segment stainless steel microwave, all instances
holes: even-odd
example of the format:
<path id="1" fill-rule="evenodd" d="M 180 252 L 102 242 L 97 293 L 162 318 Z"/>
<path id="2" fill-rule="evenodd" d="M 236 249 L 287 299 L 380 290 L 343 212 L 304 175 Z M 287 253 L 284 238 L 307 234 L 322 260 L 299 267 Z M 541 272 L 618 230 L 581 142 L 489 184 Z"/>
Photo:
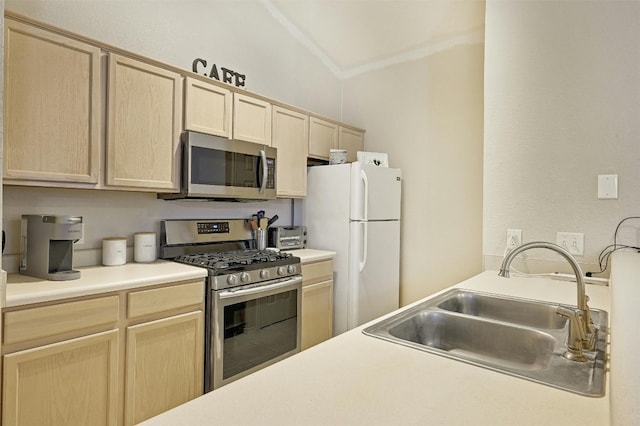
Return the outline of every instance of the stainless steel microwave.
<path id="1" fill-rule="evenodd" d="M 277 149 L 269 146 L 190 131 L 184 131 L 181 137 L 182 157 L 182 179 L 180 193 L 167 193 L 157 195 L 163 199 L 195 199 L 237 201 L 268 200 L 276 198 L 276 181 Z"/>

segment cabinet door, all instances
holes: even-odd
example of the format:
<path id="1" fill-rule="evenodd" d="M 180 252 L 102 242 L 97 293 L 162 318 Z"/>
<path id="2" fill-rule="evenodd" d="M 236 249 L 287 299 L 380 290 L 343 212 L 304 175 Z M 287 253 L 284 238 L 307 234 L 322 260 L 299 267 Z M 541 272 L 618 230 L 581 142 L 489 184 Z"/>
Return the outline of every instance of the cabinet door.
<path id="1" fill-rule="evenodd" d="M 108 95 L 109 107 L 107 137 L 107 160 L 106 181 L 107 185 L 135 188 L 142 190 L 177 190 L 179 182 L 178 175 L 178 155 L 182 110 L 182 87 L 180 74 L 111 53 L 109 57 L 109 86 Z"/>
<path id="2" fill-rule="evenodd" d="M 203 311 L 198 311 L 128 327 L 127 332 L 126 362 L 125 425 L 133 425 L 190 400 L 202 394 L 203 390 Z"/>
<path id="3" fill-rule="evenodd" d="M 306 197 L 307 158 L 308 152 L 308 116 L 303 114 L 280 107 L 273 106 L 273 130 L 272 145 L 278 149 L 277 156 L 278 165 L 277 174 L 277 197 Z"/>
<path id="4" fill-rule="evenodd" d="M 232 94 L 230 90 L 192 78 L 185 78 L 185 121 L 184 125 L 185 129 L 226 137 L 231 137 L 232 109 Z"/>
<path id="5" fill-rule="evenodd" d="M 21 23 L 6 18 L 5 24 L 4 149 L 4 179 L 86 183 L 97 183 L 99 166 L 101 102 L 100 84 L 101 80 L 100 48 Z"/>
<path id="6" fill-rule="evenodd" d="M 271 104 L 244 94 L 234 93 L 233 102 L 233 139 L 242 140 L 271 146 Z"/>
<path id="7" fill-rule="evenodd" d="M 338 148 L 338 125 L 315 117 L 310 117 L 309 148 L 309 156 L 315 158 L 328 160 L 330 150 Z"/>
<path id="8" fill-rule="evenodd" d="M 343 149 L 347 151 L 347 162 L 353 162 L 357 161 L 357 151 L 364 151 L 364 134 L 363 132 L 347 128 L 340 126 L 339 131 L 339 149 Z"/>
<path id="9" fill-rule="evenodd" d="M 322 342 L 332 337 L 333 299 L 333 280 L 329 280 L 311 285 L 303 286 L 302 291 L 302 350 L 303 350 Z"/>
<path id="10" fill-rule="evenodd" d="M 18 352 L 4 356 L 3 379 L 3 425 L 37 425 L 59 426 L 114 425 L 118 424 L 118 385 L 119 381 L 118 362 L 118 330 L 102 333 Z"/>

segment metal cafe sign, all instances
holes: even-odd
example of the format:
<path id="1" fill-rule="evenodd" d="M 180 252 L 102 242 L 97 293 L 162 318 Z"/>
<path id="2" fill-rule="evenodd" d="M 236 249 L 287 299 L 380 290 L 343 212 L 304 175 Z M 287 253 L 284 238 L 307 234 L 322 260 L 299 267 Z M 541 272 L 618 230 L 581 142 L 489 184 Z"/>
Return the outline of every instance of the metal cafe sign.
<path id="1" fill-rule="evenodd" d="M 210 69 L 207 68 L 207 61 L 201 58 L 196 58 L 192 64 L 192 70 L 194 73 L 201 74 L 207 77 L 213 78 L 224 83 L 235 85 L 237 87 L 244 87 L 245 85 L 246 76 L 230 69 L 223 67 L 218 68 L 216 64 L 212 64 Z"/>

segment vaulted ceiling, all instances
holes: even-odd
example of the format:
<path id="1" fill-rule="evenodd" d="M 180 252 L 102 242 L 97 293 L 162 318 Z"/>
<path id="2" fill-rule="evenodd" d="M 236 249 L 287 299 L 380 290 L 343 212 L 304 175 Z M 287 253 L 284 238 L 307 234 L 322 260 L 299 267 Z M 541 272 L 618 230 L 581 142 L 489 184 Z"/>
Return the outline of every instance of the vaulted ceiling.
<path id="1" fill-rule="evenodd" d="M 485 2 L 478 0 L 261 0 L 272 15 L 326 64 L 337 76 L 344 78 L 387 65 L 426 56 L 453 43 L 461 43 L 483 37 Z"/>

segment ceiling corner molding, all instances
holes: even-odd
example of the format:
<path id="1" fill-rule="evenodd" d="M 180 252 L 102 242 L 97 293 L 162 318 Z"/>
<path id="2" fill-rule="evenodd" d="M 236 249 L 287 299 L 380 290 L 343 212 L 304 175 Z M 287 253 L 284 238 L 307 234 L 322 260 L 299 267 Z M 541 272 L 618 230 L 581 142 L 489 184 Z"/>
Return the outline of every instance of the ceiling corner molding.
<path id="1" fill-rule="evenodd" d="M 298 41 L 304 46 L 324 64 L 335 76 L 341 80 L 344 79 L 343 71 L 310 39 L 293 23 L 269 0 L 259 0 L 275 20 L 279 23 Z"/>
<path id="2" fill-rule="evenodd" d="M 422 47 L 405 52 L 377 61 L 370 62 L 341 72 L 342 79 L 348 79 L 366 73 L 402 63 L 414 61 L 442 52 L 461 45 L 467 45 L 480 44 L 484 43 L 484 29 L 474 31 L 454 37 Z"/>

